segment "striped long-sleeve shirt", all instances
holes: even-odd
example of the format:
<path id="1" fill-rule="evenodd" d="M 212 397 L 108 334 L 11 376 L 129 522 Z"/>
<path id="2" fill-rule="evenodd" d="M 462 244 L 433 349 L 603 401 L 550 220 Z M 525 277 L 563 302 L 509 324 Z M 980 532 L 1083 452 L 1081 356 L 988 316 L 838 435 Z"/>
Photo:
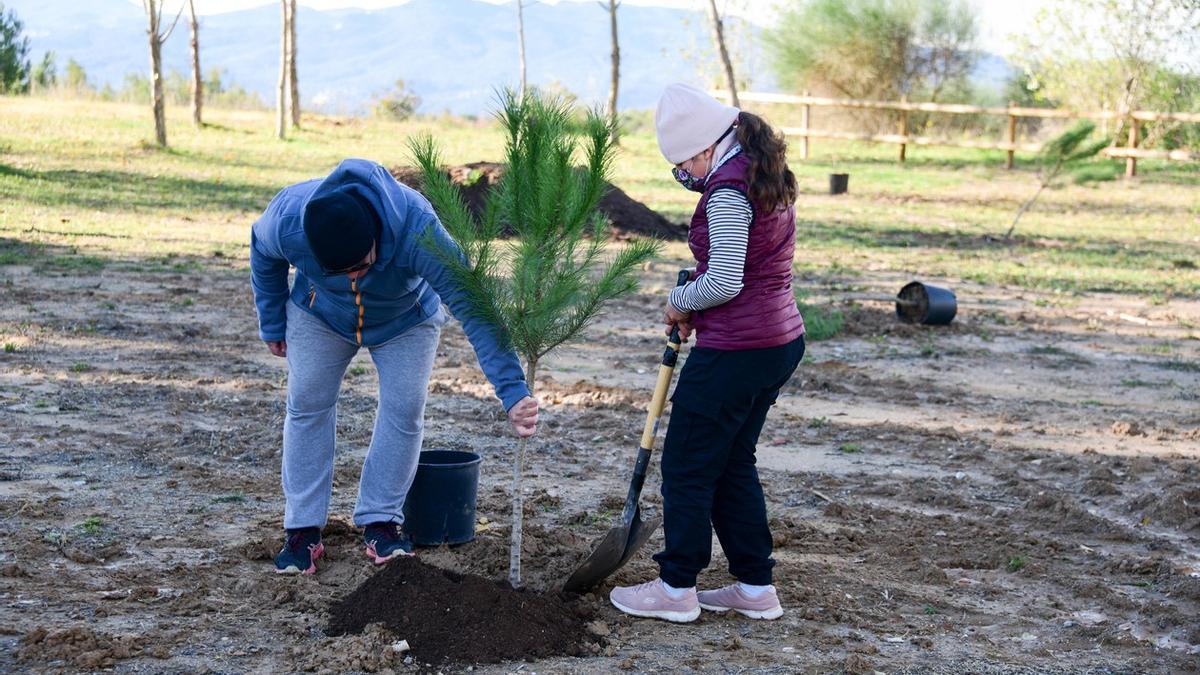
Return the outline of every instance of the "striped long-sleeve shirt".
<path id="1" fill-rule="evenodd" d="M 669 298 L 670 303 L 681 312 L 699 311 L 725 303 L 738 295 L 743 287 L 744 269 L 750 224 L 753 218 L 753 210 L 746 196 L 734 188 L 719 188 L 710 194 L 705 210 L 708 223 L 709 257 L 707 270 L 695 280 L 673 290 Z"/>

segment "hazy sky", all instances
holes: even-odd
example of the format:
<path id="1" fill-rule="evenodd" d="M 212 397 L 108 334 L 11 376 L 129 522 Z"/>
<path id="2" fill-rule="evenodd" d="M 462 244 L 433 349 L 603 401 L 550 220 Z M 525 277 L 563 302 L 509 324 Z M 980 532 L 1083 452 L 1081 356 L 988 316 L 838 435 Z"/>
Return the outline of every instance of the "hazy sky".
<path id="1" fill-rule="evenodd" d="M 1003 55 L 1009 55 L 1011 50 L 1007 36 L 1021 31 L 1030 24 L 1038 8 L 1049 3 L 1045 0 L 967 0 L 981 9 L 981 45 L 984 49 Z M 718 6 L 730 5 L 731 10 L 759 24 L 770 24 L 772 16 L 772 8 L 778 0 L 718 0 Z M 354 7 L 372 9 L 403 4 L 409 0 L 298 0 L 301 5 L 321 9 Z M 215 13 L 231 11 L 266 4 L 273 4 L 278 0 L 195 0 L 198 13 Z M 630 4 L 661 6 L 698 9 L 703 6 L 700 0 L 623 0 Z M 597 0 L 537 0 L 545 5 L 572 1 L 593 2 Z M 496 4 L 503 4 L 513 0 L 482 0 Z M 174 4 L 173 0 L 167 0 L 168 5 Z"/>

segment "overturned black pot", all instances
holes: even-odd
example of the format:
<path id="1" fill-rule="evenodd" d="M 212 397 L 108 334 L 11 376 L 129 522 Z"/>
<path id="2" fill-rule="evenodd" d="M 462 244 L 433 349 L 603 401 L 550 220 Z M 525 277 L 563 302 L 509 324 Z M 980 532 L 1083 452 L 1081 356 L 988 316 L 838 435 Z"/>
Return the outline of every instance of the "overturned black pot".
<path id="1" fill-rule="evenodd" d="M 841 173 L 829 174 L 829 190 L 831 195 L 836 195 L 843 194 L 848 192 L 848 186 L 849 174 Z"/>
<path id="2" fill-rule="evenodd" d="M 917 281 L 913 281 L 903 287 L 898 294 L 895 306 L 897 316 L 904 322 L 931 325 L 947 325 L 955 318 L 957 307 L 956 295 L 948 289 L 927 285 Z"/>
<path id="3" fill-rule="evenodd" d="M 463 451 L 432 450 L 421 452 L 417 472 L 404 504 L 404 530 L 416 545 L 429 546 L 467 543 L 475 538 L 476 499 L 481 459 L 479 455 Z"/>

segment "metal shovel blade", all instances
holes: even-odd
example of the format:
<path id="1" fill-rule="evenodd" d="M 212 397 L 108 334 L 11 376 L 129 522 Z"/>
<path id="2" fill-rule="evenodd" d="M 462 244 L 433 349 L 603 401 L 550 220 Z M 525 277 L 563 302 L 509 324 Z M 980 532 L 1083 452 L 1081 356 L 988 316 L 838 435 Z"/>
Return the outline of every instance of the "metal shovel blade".
<path id="1" fill-rule="evenodd" d="M 610 529 L 597 545 L 590 555 L 576 570 L 564 585 L 563 590 L 576 593 L 581 593 L 591 588 L 608 576 L 620 566 L 626 550 L 630 529 L 627 524 Z"/>
<path id="2" fill-rule="evenodd" d="M 631 522 L 623 522 L 619 525 L 610 529 L 600 540 L 589 556 L 576 570 L 564 585 L 563 590 L 577 593 L 581 593 L 593 587 L 624 565 L 650 539 L 661 523 L 660 517 L 644 520 L 638 507 Z"/>
<path id="3" fill-rule="evenodd" d="M 625 552 L 617 566 L 618 569 L 623 566 L 645 545 L 662 523 L 662 518 L 641 519 L 639 510 L 639 515 L 635 520 L 631 529 L 625 548 Z"/>

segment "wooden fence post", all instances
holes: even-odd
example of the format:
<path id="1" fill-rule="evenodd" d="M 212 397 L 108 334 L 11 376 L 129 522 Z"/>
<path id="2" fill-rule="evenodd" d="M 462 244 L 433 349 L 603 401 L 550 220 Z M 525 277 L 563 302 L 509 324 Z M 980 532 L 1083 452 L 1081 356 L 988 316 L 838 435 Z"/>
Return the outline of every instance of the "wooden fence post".
<path id="1" fill-rule="evenodd" d="M 909 132 L 909 113 L 906 109 L 901 111 L 901 118 L 899 128 L 899 132 L 903 140 L 906 140 Z M 906 144 L 902 141 L 899 147 L 899 154 L 898 159 L 902 164 L 906 159 Z M 906 96 L 901 96 L 901 103 L 906 104 L 908 100 Z"/>
<path id="2" fill-rule="evenodd" d="M 1016 116 L 1012 113 L 1012 109 L 1016 107 L 1016 103 L 1010 100 L 1008 106 L 1009 108 L 1007 134 L 1007 141 L 1010 147 L 1007 151 L 1006 165 L 1006 169 L 1011 170 L 1014 165 L 1014 160 L 1017 120 Z"/>
<path id="3" fill-rule="evenodd" d="M 809 133 L 811 117 L 811 106 L 807 103 L 803 105 L 801 121 L 804 134 L 801 139 L 801 160 L 809 160 Z M 810 94 L 806 90 L 803 95 L 807 98 Z"/>
<path id="4" fill-rule="evenodd" d="M 1139 121 L 1135 118 L 1130 116 L 1129 123 L 1128 146 L 1130 150 L 1136 150 L 1139 140 Z M 1137 158 L 1133 156 L 1126 157 L 1126 168 L 1125 175 L 1127 179 L 1136 176 L 1137 166 Z"/>

